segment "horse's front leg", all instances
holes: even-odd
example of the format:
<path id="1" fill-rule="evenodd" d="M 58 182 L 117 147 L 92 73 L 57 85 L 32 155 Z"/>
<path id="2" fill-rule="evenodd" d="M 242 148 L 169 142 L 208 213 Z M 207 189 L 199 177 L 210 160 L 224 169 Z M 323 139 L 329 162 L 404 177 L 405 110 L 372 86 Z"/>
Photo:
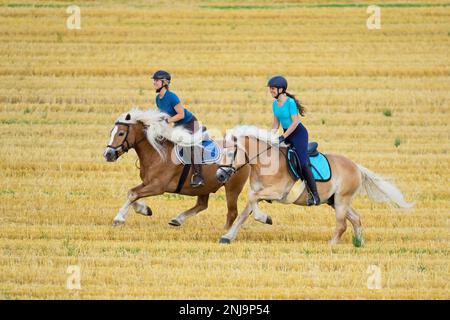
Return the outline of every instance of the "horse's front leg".
<path id="1" fill-rule="evenodd" d="M 150 216 L 152 215 L 152 211 L 150 207 L 145 204 L 144 202 L 136 201 L 132 203 L 133 209 L 134 207 L 135 212 L 146 216 Z"/>
<path id="2" fill-rule="evenodd" d="M 264 189 L 257 192 L 251 191 L 249 192 L 248 199 L 249 202 L 254 215 L 254 219 L 260 222 L 272 225 L 272 220 L 270 216 L 266 214 L 259 208 L 258 203 L 262 200 L 276 200 L 278 201 L 282 199 L 283 195 L 281 192 L 271 187 Z"/>
<path id="3" fill-rule="evenodd" d="M 114 219 L 113 221 L 113 225 L 116 226 L 124 225 L 126 217 L 128 213 L 129 207 L 137 198 L 137 197 L 136 193 L 132 192 L 132 189 L 130 189 L 127 195 L 127 199 L 123 206 L 120 208 L 118 213 Z"/>
<path id="4" fill-rule="evenodd" d="M 247 204 L 244 210 L 243 211 L 237 218 L 229 229 L 227 233 L 222 236 L 219 242 L 221 244 L 228 244 L 235 239 L 239 230 L 241 226 L 247 219 L 252 210 L 252 207 L 249 201 Z"/>
<path id="5" fill-rule="evenodd" d="M 142 202 L 137 202 L 138 199 L 152 195 L 162 194 L 162 190 L 160 185 L 150 184 L 147 185 L 141 184 L 133 188 L 128 191 L 126 203 L 125 201 L 124 205 L 120 209 L 118 213 L 114 219 L 113 224 L 115 226 L 123 225 L 127 216 L 130 204 L 132 205 L 136 212 L 149 216 L 152 215 L 151 209 Z"/>

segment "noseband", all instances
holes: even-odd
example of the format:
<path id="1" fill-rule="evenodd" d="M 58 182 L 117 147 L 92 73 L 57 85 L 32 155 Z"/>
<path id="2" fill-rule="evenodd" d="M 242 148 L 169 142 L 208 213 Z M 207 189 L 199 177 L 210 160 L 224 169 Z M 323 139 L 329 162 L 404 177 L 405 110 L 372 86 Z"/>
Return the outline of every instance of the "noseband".
<path id="1" fill-rule="evenodd" d="M 127 127 L 124 140 L 123 141 L 120 145 L 115 147 L 111 145 L 106 146 L 114 150 L 117 156 L 117 157 L 129 151 L 129 149 L 134 148 L 145 139 L 145 136 L 133 145 L 129 145 L 128 138 L 130 123 L 127 123 L 118 121 L 114 124 L 117 125 L 123 125 Z"/>

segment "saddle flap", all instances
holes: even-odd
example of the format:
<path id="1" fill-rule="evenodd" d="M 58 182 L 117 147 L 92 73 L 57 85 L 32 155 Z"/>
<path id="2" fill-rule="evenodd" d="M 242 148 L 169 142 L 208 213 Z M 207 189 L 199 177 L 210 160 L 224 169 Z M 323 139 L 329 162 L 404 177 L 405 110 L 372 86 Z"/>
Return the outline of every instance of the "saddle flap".
<path id="1" fill-rule="evenodd" d="M 287 161 L 288 171 L 293 179 L 297 180 L 301 179 L 301 168 L 300 161 L 297 154 L 294 149 L 289 147 L 287 151 L 286 157 Z"/>
<path id="2" fill-rule="evenodd" d="M 317 142 L 312 142 L 308 144 L 308 155 L 311 168 L 314 177 L 316 181 L 325 182 L 331 180 L 331 168 L 328 161 L 327 157 L 321 153 L 317 150 L 318 144 Z M 288 171 L 292 178 L 295 180 L 303 179 L 302 174 L 302 170 L 300 161 L 294 147 L 288 145 L 286 156 Z"/>
<path id="3" fill-rule="evenodd" d="M 220 160 L 221 156 L 219 145 L 213 140 L 203 140 L 202 143 L 201 164 L 211 164 L 216 163 Z M 191 159 L 192 147 L 184 147 L 177 145 L 175 148 L 177 158 L 181 163 L 186 164 L 191 164 Z M 200 161 L 200 159 L 195 159 L 195 161 Z"/>

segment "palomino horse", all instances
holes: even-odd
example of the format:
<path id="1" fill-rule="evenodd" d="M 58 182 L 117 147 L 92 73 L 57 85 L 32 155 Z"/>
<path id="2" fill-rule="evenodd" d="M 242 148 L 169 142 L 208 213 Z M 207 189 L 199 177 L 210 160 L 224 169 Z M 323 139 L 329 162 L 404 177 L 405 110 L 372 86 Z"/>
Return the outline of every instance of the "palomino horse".
<path id="1" fill-rule="evenodd" d="M 271 217 L 262 212 L 257 203 L 263 200 L 280 202 L 285 204 L 292 203 L 305 206 L 308 194 L 304 183 L 300 180 L 296 183 L 289 173 L 286 158 L 287 146 L 283 144 L 279 145 L 277 135 L 253 126 L 238 126 L 228 131 L 225 139 L 224 156 L 220 167 L 216 174 L 219 181 L 225 182 L 247 164 L 251 166 L 250 181 L 250 188 L 247 205 L 227 233 L 222 236 L 219 243 L 229 243 L 234 240 L 240 227 L 253 211 L 255 220 L 272 225 Z M 326 154 L 332 174 L 330 180 L 326 182 L 318 182 L 317 187 L 322 203 L 327 203 L 335 209 L 336 217 L 336 226 L 334 235 L 330 242 L 331 246 L 336 244 L 346 229 L 346 218 L 352 223 L 354 230 L 354 245 L 358 246 L 363 244 L 361 219 L 357 212 L 351 207 L 352 200 L 361 188 L 364 188 L 371 199 L 378 202 L 391 202 L 403 208 L 411 208 L 414 204 L 406 202 L 400 190 L 379 176 L 360 165 L 341 155 Z"/>
<path id="2" fill-rule="evenodd" d="M 210 193 L 216 192 L 223 184 L 218 182 L 215 176 L 218 165 L 214 164 L 203 165 L 203 172 L 205 185 L 198 188 L 191 188 L 190 183 L 191 172 L 186 177 L 185 182 L 181 185 L 180 179 L 183 169 L 183 165 L 167 155 L 172 155 L 175 144 L 183 146 L 198 145 L 202 141 L 204 134 L 201 129 L 193 135 L 181 127 L 172 127 L 166 123 L 167 115 L 156 110 L 143 111 L 138 109 L 133 109 L 118 118 L 111 132 L 111 136 L 108 146 L 104 152 L 104 156 L 108 162 L 116 161 L 119 157 L 130 149 L 134 147 L 140 162 L 140 176 L 142 183 L 128 191 L 127 199 L 114 219 L 114 225 L 124 225 L 130 204 L 136 212 L 150 217 L 152 213 L 150 208 L 138 199 L 150 196 L 160 195 L 166 192 L 173 193 L 177 191 L 181 195 L 197 196 L 197 202 L 195 206 L 181 213 L 168 223 L 174 226 L 179 226 L 188 218 L 207 208 Z M 228 212 L 225 228 L 229 229 L 237 215 L 237 200 L 249 176 L 249 167 L 236 175 L 225 184 Z"/>

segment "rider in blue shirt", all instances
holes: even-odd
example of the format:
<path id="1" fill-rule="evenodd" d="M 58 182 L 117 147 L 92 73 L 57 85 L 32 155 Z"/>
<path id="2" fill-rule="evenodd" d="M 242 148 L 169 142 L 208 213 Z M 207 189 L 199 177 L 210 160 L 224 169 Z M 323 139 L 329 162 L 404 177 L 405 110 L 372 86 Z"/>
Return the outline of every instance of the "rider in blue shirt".
<path id="1" fill-rule="evenodd" d="M 161 90 L 155 99 L 159 110 L 170 115 L 172 118 L 180 113 L 180 114 L 184 114 L 184 117 L 179 120 L 176 120 L 180 117 L 176 117 L 175 119 L 169 119 L 169 122 L 174 122 L 176 126 L 185 124 L 191 121 L 192 117 L 193 117 L 192 113 L 181 105 L 181 102 L 177 95 L 168 89 L 163 92 L 161 97 Z M 176 108 L 180 109 L 177 112 Z"/>
<path id="2" fill-rule="evenodd" d="M 275 76 L 270 79 L 267 84 L 274 99 L 272 105 L 272 109 L 274 114 L 272 130 L 277 131 L 281 123 L 284 133 L 279 138 L 280 143 L 285 141 L 294 146 L 300 161 L 302 170 L 302 174 L 306 182 L 310 195 L 307 201 L 307 205 L 320 205 L 320 199 L 317 191 L 316 182 L 313 176 L 310 165 L 309 158 L 307 154 L 308 142 L 308 132 L 301 122 L 299 116 L 304 116 L 305 111 L 304 108 L 295 96 L 290 94 L 286 91 L 288 84 L 286 79 L 281 76 Z"/>
<path id="3" fill-rule="evenodd" d="M 170 80 L 171 82 L 171 76 L 167 71 L 160 70 L 155 72 L 152 78 L 154 87 L 156 91 L 156 104 L 159 110 L 169 115 L 167 122 L 172 123 L 176 126 L 182 126 L 192 133 L 196 132 L 198 130 L 206 130 L 205 126 L 200 126 L 195 116 L 183 106 L 180 100 L 176 94 L 169 90 Z M 200 187 L 204 185 L 204 180 L 202 174 L 201 158 L 202 152 L 202 147 L 198 146 L 193 146 L 191 150 L 191 163 L 193 167 L 193 174 L 191 180 L 191 187 Z"/>

